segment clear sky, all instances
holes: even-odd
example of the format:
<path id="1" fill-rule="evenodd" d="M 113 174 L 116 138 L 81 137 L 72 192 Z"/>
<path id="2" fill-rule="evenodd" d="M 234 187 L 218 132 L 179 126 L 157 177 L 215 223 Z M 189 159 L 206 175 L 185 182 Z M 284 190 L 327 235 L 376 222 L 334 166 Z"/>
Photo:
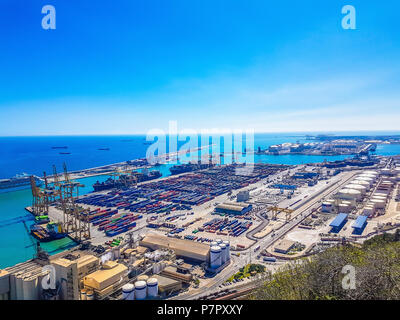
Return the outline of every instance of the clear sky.
<path id="1" fill-rule="evenodd" d="M 396 0 L 313 0 L 292 1 L 246 0 L 122 0 L 115 1 L 92 0 L 0 0 L 0 135 L 121 134 L 144 133 L 151 129 L 168 127 L 168 121 L 177 120 L 179 129 L 252 129 L 263 132 L 369 130 L 392 130 L 400 128 L 400 2 Z M 56 30 L 43 30 L 41 9 L 46 3 L 56 7 Z M 356 30 L 343 30 L 341 8 L 348 3 L 356 8 Z"/>

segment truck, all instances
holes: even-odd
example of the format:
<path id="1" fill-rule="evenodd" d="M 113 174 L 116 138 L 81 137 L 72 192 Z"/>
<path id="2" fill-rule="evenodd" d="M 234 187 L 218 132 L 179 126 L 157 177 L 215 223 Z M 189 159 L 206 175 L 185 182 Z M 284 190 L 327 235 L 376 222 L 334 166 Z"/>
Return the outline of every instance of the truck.
<path id="1" fill-rule="evenodd" d="M 276 258 L 275 257 L 271 257 L 265 256 L 263 259 L 264 262 L 276 262 Z"/>

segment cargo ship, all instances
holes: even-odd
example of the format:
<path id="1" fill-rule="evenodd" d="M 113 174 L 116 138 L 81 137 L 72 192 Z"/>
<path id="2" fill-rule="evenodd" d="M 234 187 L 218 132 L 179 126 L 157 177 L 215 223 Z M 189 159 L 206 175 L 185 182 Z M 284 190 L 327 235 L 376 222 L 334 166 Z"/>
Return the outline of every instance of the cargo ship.
<path id="1" fill-rule="evenodd" d="M 187 163 L 189 164 L 175 165 L 173 166 L 169 169 L 172 175 L 174 175 L 192 171 L 206 169 L 212 166 L 211 164 L 191 163 Z"/>
<path id="2" fill-rule="evenodd" d="M 23 173 L 24 174 L 16 175 L 15 177 L 8 179 L 0 179 L 0 193 L 3 193 L 17 191 L 21 190 L 28 189 L 31 187 L 30 180 L 30 175 Z M 37 176 L 33 176 L 35 180 L 37 186 L 39 186 L 43 185 L 43 180 Z"/>
<path id="3" fill-rule="evenodd" d="M 46 225 L 46 227 L 41 226 L 43 225 L 35 224 L 30 227 L 30 229 L 31 235 L 39 241 L 42 242 L 47 242 L 60 239 L 66 237 L 66 233 L 63 232 L 60 224 L 54 223 L 56 222 L 51 222 Z"/>
<path id="4" fill-rule="evenodd" d="M 137 172 L 133 172 L 132 175 L 126 175 L 120 176 L 119 180 L 114 180 L 113 178 L 109 178 L 105 181 L 100 183 L 98 180 L 94 185 L 93 183 L 93 188 L 95 192 L 106 190 L 114 188 L 120 188 L 132 184 L 135 180 L 133 177 L 136 177 L 137 182 L 142 182 L 156 179 L 162 176 L 161 172 L 157 170 L 147 172 L 143 173 Z"/>

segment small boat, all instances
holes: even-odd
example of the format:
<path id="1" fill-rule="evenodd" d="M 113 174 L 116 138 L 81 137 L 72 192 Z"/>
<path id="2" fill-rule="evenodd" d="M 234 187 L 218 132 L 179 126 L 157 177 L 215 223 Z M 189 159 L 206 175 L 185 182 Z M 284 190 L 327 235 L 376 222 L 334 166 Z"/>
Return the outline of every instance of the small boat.
<path id="1" fill-rule="evenodd" d="M 66 152 L 61 152 L 58 154 L 65 155 L 70 154 L 72 153 Z"/>
<path id="2" fill-rule="evenodd" d="M 69 147 L 65 146 L 54 146 L 50 148 L 54 149 L 66 149 Z"/>
<path id="3" fill-rule="evenodd" d="M 109 148 L 100 148 L 97 150 L 104 151 L 108 151 L 111 149 Z"/>

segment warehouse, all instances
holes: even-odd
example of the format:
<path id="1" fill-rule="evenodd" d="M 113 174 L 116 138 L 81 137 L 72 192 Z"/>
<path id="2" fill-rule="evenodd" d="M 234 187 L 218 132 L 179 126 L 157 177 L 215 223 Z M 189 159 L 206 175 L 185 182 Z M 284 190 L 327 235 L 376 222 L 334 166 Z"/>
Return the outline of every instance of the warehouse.
<path id="1" fill-rule="evenodd" d="M 158 289 L 159 291 L 161 296 L 167 296 L 174 292 L 179 292 L 182 288 L 182 283 L 179 281 L 166 277 L 158 275 L 153 275 L 152 277 L 157 279 L 158 281 Z"/>
<path id="2" fill-rule="evenodd" d="M 250 211 L 252 209 L 252 205 L 245 203 L 225 203 L 217 205 L 215 211 L 221 213 L 239 215 L 243 215 Z"/>
<path id="3" fill-rule="evenodd" d="M 85 289 L 93 290 L 95 294 L 98 298 L 108 294 L 115 291 L 119 285 L 127 281 L 127 277 L 128 269 L 125 265 L 118 263 L 114 261 L 108 261 L 103 264 L 101 269 L 84 277 L 83 281 Z"/>
<path id="4" fill-rule="evenodd" d="M 339 213 L 333 221 L 331 222 L 330 227 L 332 227 L 332 232 L 339 232 L 346 223 L 347 221 L 348 214 L 344 213 Z"/>
<path id="5" fill-rule="evenodd" d="M 352 226 L 354 229 L 353 233 L 358 234 L 362 234 L 362 233 L 365 228 L 367 224 L 367 220 L 368 216 L 360 215 L 362 216 L 358 216 L 358 217 Z"/>
<path id="6" fill-rule="evenodd" d="M 277 244 L 274 249 L 275 252 L 286 254 L 292 249 L 296 242 L 295 241 L 287 240 L 283 240 Z"/>
<path id="7" fill-rule="evenodd" d="M 140 245 L 149 248 L 153 250 L 162 249 L 170 249 L 174 251 L 177 256 L 190 260 L 193 260 L 197 262 L 204 262 L 208 261 L 210 248 L 208 245 L 202 243 L 194 242 L 188 240 L 184 240 L 153 234 L 148 234 L 140 241 Z"/>

